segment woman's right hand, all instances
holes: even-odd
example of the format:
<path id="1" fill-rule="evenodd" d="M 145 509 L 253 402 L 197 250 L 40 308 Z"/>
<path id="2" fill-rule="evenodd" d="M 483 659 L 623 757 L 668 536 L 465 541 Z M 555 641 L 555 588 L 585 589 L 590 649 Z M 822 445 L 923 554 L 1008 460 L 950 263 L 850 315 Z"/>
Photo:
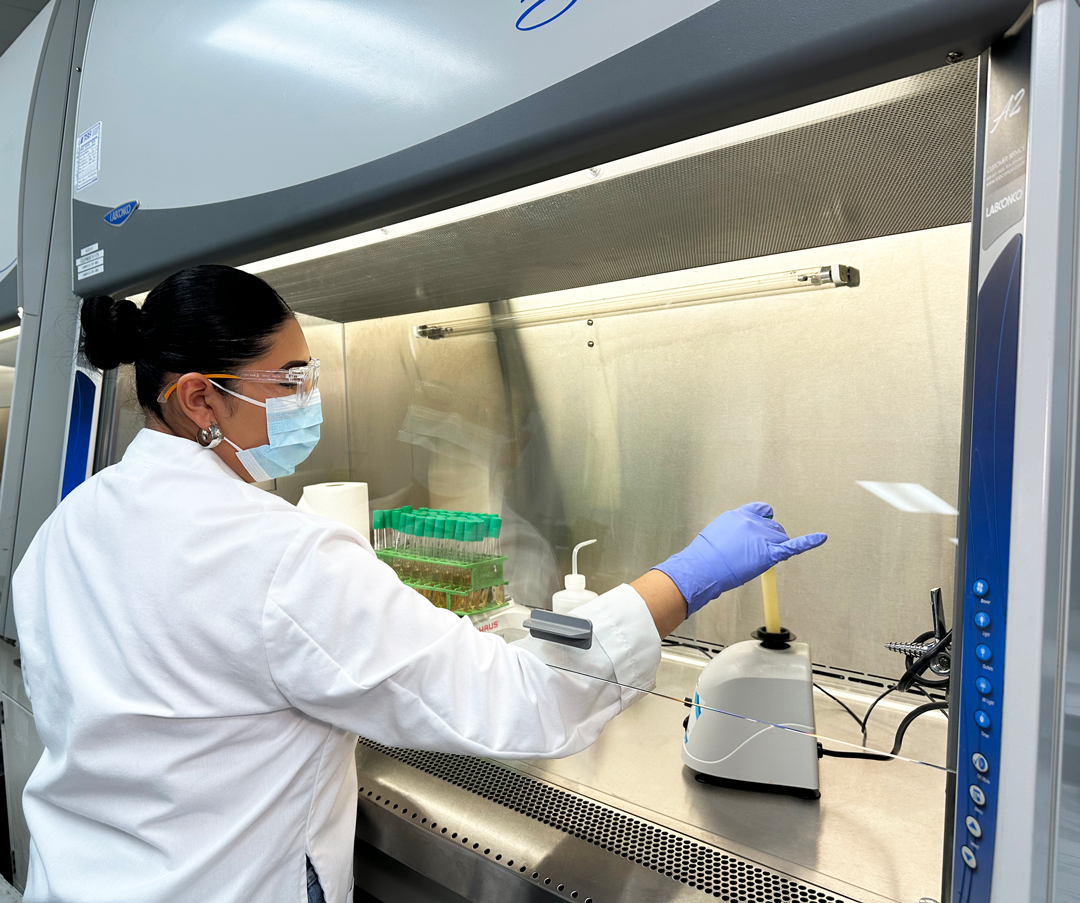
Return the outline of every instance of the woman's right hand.
<path id="1" fill-rule="evenodd" d="M 802 552 L 818 547 L 827 540 L 826 534 L 814 533 L 790 539 L 781 525 L 772 519 L 772 506 L 762 502 L 752 502 L 720 515 L 699 533 L 687 547 L 654 568 L 668 576 L 672 580 L 686 602 L 688 616 L 723 593 L 752 580 L 776 564 Z"/>

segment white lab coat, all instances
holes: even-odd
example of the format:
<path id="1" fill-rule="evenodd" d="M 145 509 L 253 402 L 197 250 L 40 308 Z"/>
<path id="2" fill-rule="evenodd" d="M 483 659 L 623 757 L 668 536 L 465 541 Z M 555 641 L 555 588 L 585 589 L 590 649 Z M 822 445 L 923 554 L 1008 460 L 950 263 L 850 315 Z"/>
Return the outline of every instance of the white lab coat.
<path id="1" fill-rule="evenodd" d="M 594 622 L 594 648 L 586 653 L 528 639 L 511 647 L 404 587 L 356 531 L 297 508 L 240 480 L 216 455 L 187 440 L 144 429 L 118 464 L 91 478 L 62 502 L 32 542 L 12 582 L 24 677 L 45 751 L 25 789 L 24 810 L 32 835 L 26 903 L 306 902 L 305 856 L 311 857 L 329 903 L 350 902 L 357 787 L 353 756 L 358 733 L 384 744 L 505 758 L 564 756 L 587 747 L 635 694 L 546 667 L 540 656 L 635 686 L 653 686 L 660 642 L 643 600 L 628 586 L 619 587 L 579 610 Z"/>

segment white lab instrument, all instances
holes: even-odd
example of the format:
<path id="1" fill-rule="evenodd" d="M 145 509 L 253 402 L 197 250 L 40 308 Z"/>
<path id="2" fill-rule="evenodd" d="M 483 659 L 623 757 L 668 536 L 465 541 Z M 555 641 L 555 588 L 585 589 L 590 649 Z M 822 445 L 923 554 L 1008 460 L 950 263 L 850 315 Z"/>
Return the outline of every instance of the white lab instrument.
<path id="1" fill-rule="evenodd" d="M 578 553 L 580 549 L 598 541 L 591 539 L 578 544 L 573 550 L 572 557 L 572 573 L 565 575 L 564 580 L 564 589 L 553 594 L 552 599 L 552 611 L 561 614 L 566 614 L 583 604 L 597 598 L 597 594 L 586 589 L 586 579 L 584 575 L 578 573 Z"/>
<path id="2" fill-rule="evenodd" d="M 813 670 L 808 644 L 794 642 L 795 637 L 780 626 L 774 568 L 761 575 L 767 626 L 754 632 L 755 639 L 726 646 L 706 667 L 698 680 L 690 716 L 686 720 L 681 758 L 707 782 L 814 798 L 819 797 L 819 757 L 813 701 Z"/>
<path id="3" fill-rule="evenodd" d="M 812 694 L 812 667 L 807 643 L 788 643 L 785 648 L 769 648 L 757 639 L 734 644 L 723 649 L 703 671 L 696 688 L 694 702 L 711 708 L 692 708 L 681 753 L 684 763 L 700 774 L 734 786 L 791 793 L 816 798 L 819 794 L 818 755 Z"/>

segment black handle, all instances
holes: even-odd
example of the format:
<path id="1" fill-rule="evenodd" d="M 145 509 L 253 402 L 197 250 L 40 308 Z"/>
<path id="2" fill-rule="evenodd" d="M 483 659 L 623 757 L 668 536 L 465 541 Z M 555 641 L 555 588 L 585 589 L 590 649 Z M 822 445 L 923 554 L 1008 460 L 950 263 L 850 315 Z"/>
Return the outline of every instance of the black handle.
<path id="1" fill-rule="evenodd" d="M 523 627 L 529 630 L 533 638 L 589 650 L 592 644 L 592 624 L 589 620 L 537 609 L 533 611 L 532 616 L 523 622 Z"/>

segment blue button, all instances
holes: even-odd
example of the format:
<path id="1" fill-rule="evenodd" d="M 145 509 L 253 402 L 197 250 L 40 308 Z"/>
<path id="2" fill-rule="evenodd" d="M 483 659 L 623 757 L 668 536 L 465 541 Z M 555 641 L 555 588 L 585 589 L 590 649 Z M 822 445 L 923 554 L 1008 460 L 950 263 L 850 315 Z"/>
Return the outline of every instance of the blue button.
<path id="1" fill-rule="evenodd" d="M 969 794 L 973 802 L 980 807 L 985 805 L 986 799 L 984 792 L 978 785 L 973 784 L 969 786 Z"/>
<path id="2" fill-rule="evenodd" d="M 976 839 L 981 838 L 982 834 L 981 826 L 974 816 L 968 815 L 966 818 L 965 822 L 968 832 Z"/>
<path id="3" fill-rule="evenodd" d="M 978 579 L 973 583 L 972 590 L 977 597 L 983 597 L 989 593 L 989 584 L 984 579 Z"/>
<path id="4" fill-rule="evenodd" d="M 985 730 L 989 730 L 991 726 L 991 718 L 986 712 L 980 709 L 975 712 L 974 719 L 979 728 Z"/>
<path id="5" fill-rule="evenodd" d="M 983 696 L 988 696 L 992 694 L 993 686 L 990 680 L 985 677 L 981 676 L 975 680 L 975 686 L 978 692 Z"/>
<path id="6" fill-rule="evenodd" d="M 977 865 L 977 862 L 975 854 L 967 845 L 961 846 L 961 855 L 964 862 L 967 867 L 972 870 L 976 869 Z"/>
<path id="7" fill-rule="evenodd" d="M 975 614 L 974 619 L 976 626 L 983 629 L 989 628 L 991 622 L 991 618 L 989 613 L 985 611 L 980 611 Z"/>
<path id="8" fill-rule="evenodd" d="M 984 644 L 978 644 L 975 649 L 975 654 L 978 659 L 983 662 L 987 662 L 991 660 L 993 654 L 991 648 Z"/>
<path id="9" fill-rule="evenodd" d="M 977 772 L 981 774 L 986 774 L 989 770 L 989 763 L 985 756 L 981 753 L 976 752 L 972 756 L 972 763 Z"/>

